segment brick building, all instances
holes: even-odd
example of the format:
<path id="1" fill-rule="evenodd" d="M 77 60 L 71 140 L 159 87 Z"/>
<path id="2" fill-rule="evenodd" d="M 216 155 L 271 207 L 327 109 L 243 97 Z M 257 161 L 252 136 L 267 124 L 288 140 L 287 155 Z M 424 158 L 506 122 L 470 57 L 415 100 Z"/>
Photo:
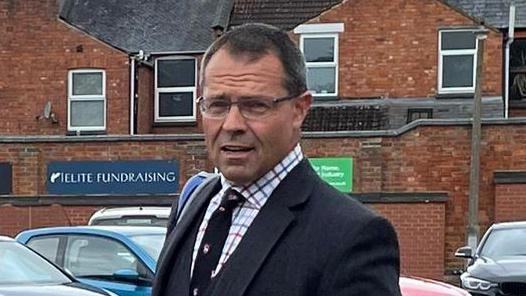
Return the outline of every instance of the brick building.
<path id="1" fill-rule="evenodd" d="M 525 121 L 521 119 L 501 119 L 505 105 L 505 59 L 508 3 L 477 6 L 485 1 L 398 0 L 394 1 L 258 1 L 252 0 L 184 2 L 172 0 L 164 1 L 0 0 L 0 100 L 2 104 L 0 128 L 0 234 L 14 235 L 22 229 L 49 225 L 84 224 L 92 212 L 103 206 L 128 205 L 169 205 L 188 177 L 200 170 L 211 170 L 200 131 L 199 115 L 194 102 L 199 93 L 198 78 L 199 58 L 215 36 L 230 27 L 250 21 L 263 21 L 288 29 L 306 55 L 309 69 L 309 86 L 316 94 L 315 105 L 305 125 L 304 152 L 311 158 L 341 157 L 352 158 L 352 195 L 380 211 L 394 223 L 400 237 L 403 273 L 439 279 L 461 267 L 463 263 L 453 257 L 454 249 L 464 245 L 470 165 L 470 121 L 472 101 L 474 88 L 473 68 L 476 55 L 473 31 L 479 30 L 482 22 L 489 35 L 485 43 L 483 91 L 484 117 L 481 156 L 480 216 L 482 229 L 497 221 L 526 219 L 521 192 L 525 182 Z M 135 176 L 147 169 L 162 175 L 175 170 L 178 178 L 164 180 L 154 191 L 107 186 L 93 187 L 65 186 L 78 181 L 66 176 L 88 174 L 87 167 L 95 169 L 134 171 Z M 525 51 L 526 1 L 517 1 L 516 40 L 511 44 L 510 89 L 516 100 L 510 100 L 510 115 L 521 115 L 520 79 L 514 80 L 523 70 L 519 56 Z M 410 122 L 419 118 L 431 118 L 435 120 Z"/>

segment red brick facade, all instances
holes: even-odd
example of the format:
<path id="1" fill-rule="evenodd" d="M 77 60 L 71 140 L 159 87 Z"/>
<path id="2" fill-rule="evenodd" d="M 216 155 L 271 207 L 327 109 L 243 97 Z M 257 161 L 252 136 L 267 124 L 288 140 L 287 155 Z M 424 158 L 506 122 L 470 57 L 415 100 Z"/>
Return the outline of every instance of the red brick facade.
<path id="1" fill-rule="evenodd" d="M 344 23 L 345 31 L 339 36 L 339 95 L 353 97 L 369 97 L 382 96 L 387 98 L 406 97 L 427 97 L 436 95 L 438 88 L 437 76 L 438 70 L 438 29 L 465 26 L 470 27 L 477 26 L 471 19 L 437 0 L 411 0 L 377 1 L 359 0 L 357 1 L 344 1 L 308 23 Z M 484 58 L 484 79 L 483 91 L 484 95 L 502 95 L 502 38 L 501 34 L 491 31 L 487 39 Z"/>
<path id="2" fill-rule="evenodd" d="M 495 187 L 495 222 L 506 222 L 511 221 L 526 220 L 526 198 L 524 192 L 526 192 L 526 184 L 497 184 Z"/>
<path id="3" fill-rule="evenodd" d="M 3 107 L 0 111 L 0 125 L 1 135 L 65 135 L 67 130 L 68 70 L 91 68 L 106 70 L 107 134 L 127 134 L 129 129 L 129 61 L 126 54 L 107 45 L 58 20 L 58 8 L 55 0 L 38 0 L 36 1 L 0 1 L 0 31 L 2 35 L 0 45 L 0 99 Z M 47 101 L 52 103 L 52 110 L 59 121 L 56 125 L 45 119 L 36 119 L 42 112 Z"/>
<path id="4" fill-rule="evenodd" d="M 465 230 L 467 218 L 471 134 L 469 125 L 440 125 L 436 126 L 421 126 L 397 136 L 378 136 L 374 138 L 350 134 L 344 137 L 320 138 L 306 135 L 302 143 L 306 155 L 313 157 L 345 156 L 354 158 L 353 193 L 385 192 L 406 193 L 431 192 L 443 192 L 447 194 L 447 203 L 400 202 L 371 204 L 394 223 L 400 235 L 404 272 L 437 278 L 444 273 L 462 267 L 463 262 L 453 256 L 454 251 L 465 244 Z M 49 161 L 110 160 L 150 160 L 155 159 L 178 160 L 181 173 L 180 184 L 197 171 L 203 169 L 210 171 L 213 165 L 208 161 L 203 140 L 173 136 L 159 140 L 144 137 L 76 142 L 69 141 L 3 143 L 0 160 L 13 163 L 13 196 L 46 196 L 46 168 Z M 511 124 L 484 125 L 482 135 L 481 162 L 480 209 L 479 215 L 482 231 L 495 221 L 524 218 L 522 208 L 517 207 L 522 188 L 518 185 L 499 187 L 494 184 L 493 175 L 495 171 L 526 170 L 525 146 L 526 124 Z M 39 222 L 23 213 L 28 209 L 19 209 L 20 215 L 12 214 L 12 208 L 2 208 L 0 233 L 13 234 L 26 227 L 41 225 L 80 223 L 87 220 L 85 215 L 97 206 L 74 218 L 49 217 Z M 50 211 L 63 215 L 61 208 L 50 209 L 36 207 L 34 211 Z"/>

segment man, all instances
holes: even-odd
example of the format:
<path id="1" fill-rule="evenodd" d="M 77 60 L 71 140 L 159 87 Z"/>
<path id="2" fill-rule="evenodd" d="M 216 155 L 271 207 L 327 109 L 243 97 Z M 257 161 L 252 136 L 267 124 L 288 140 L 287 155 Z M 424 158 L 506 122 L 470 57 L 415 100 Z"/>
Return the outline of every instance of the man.
<path id="1" fill-rule="evenodd" d="M 172 216 L 167 237 L 159 262 L 153 289 L 153 296 L 170 295 L 178 296 L 197 295 L 229 296 L 292 295 L 349 296 L 356 295 L 387 296 L 398 295 L 399 259 L 396 234 L 389 222 L 359 203 L 340 193 L 322 181 L 311 168 L 300 147 L 301 125 L 311 105 L 312 97 L 306 88 L 305 65 L 301 53 L 285 33 L 273 27 L 260 24 L 247 24 L 231 30 L 213 43 L 203 57 L 201 75 L 202 96 L 199 100 L 206 143 L 210 159 L 220 172 L 220 177 L 203 187 L 186 206 L 181 217 Z"/>

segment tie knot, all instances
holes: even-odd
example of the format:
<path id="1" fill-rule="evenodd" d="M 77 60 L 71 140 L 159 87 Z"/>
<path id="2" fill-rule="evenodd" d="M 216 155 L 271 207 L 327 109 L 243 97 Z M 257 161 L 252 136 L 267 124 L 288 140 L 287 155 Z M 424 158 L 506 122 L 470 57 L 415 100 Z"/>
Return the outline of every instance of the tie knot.
<path id="1" fill-rule="evenodd" d="M 233 209 L 239 205 L 244 202 L 245 199 L 243 195 L 235 189 L 229 188 L 225 193 L 220 206 L 221 206 L 229 210 Z"/>

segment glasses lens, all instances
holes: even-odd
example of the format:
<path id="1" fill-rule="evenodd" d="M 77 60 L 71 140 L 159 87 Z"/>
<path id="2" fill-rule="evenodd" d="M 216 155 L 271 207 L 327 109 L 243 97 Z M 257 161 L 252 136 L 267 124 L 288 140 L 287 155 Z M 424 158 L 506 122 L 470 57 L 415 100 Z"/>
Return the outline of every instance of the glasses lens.
<path id="1" fill-rule="evenodd" d="M 230 102 L 226 100 L 210 100 L 204 99 L 201 105 L 201 112 L 206 115 L 212 117 L 221 117 L 225 115 L 228 111 L 230 107 Z"/>
<path id="2" fill-rule="evenodd" d="M 238 104 L 240 111 L 245 117 L 250 118 L 260 118 L 265 116 L 270 113 L 271 109 L 272 109 L 273 105 L 272 101 L 267 100 L 263 99 L 244 99 L 246 100 L 239 101 Z"/>

